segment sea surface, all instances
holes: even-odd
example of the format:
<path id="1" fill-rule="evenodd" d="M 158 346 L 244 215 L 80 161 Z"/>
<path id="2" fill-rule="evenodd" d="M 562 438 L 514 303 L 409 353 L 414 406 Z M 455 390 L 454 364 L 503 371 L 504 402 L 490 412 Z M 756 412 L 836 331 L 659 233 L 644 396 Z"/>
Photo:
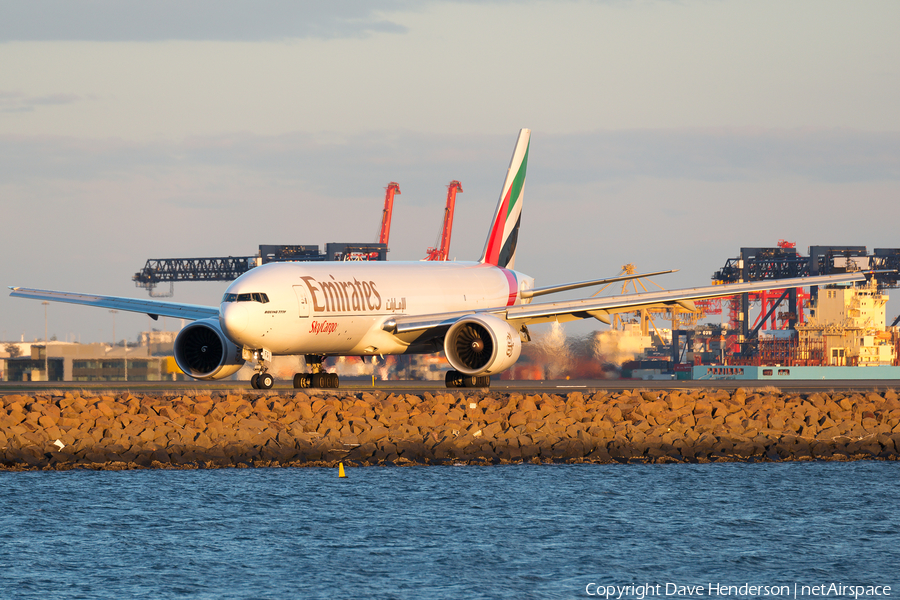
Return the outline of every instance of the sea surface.
<path id="1" fill-rule="evenodd" d="M 755 598 L 900 598 L 900 462 L 847 462 L 684 465 L 544 465 L 351 468 L 342 480 L 335 469 L 248 469 L 99 472 L 89 471 L 0 473 L 0 599 L 139 598 L 272 599 L 459 598 Z"/>

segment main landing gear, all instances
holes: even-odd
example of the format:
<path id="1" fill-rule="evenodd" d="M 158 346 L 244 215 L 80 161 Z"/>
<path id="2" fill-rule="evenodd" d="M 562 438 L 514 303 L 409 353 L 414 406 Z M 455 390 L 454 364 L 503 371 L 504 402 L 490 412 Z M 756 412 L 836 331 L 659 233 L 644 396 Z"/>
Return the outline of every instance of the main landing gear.
<path id="1" fill-rule="evenodd" d="M 324 371 L 322 364 L 326 356 L 320 355 L 306 355 L 306 362 L 312 371 L 311 373 L 296 373 L 293 378 L 293 388 L 330 388 L 335 389 L 339 387 L 339 375 Z M 271 355 L 263 351 L 246 351 L 245 359 L 257 361 L 256 372 L 250 379 L 250 384 L 254 389 L 267 390 L 272 388 L 274 384 L 274 377 L 267 372 L 267 360 L 271 360 Z"/>
<path id="2" fill-rule="evenodd" d="M 471 375 L 465 375 L 455 370 L 451 370 L 446 372 L 445 381 L 446 387 L 451 388 L 455 387 L 476 388 L 486 388 L 490 387 L 490 375 L 475 376 Z"/>
<path id="3" fill-rule="evenodd" d="M 339 378 L 337 374 L 325 372 L 322 365 L 325 357 L 321 355 L 306 355 L 306 363 L 312 369 L 313 373 L 298 373 L 293 376 L 293 388 L 330 388 L 335 389 L 339 388 Z"/>

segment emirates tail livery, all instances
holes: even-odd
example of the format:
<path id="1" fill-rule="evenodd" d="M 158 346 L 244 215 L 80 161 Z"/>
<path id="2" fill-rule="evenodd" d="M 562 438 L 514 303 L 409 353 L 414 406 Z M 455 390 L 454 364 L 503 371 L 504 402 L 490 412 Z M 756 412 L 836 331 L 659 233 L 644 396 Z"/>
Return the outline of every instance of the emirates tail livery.
<path id="1" fill-rule="evenodd" d="M 29 289 L 13 287 L 12 296 L 109 308 L 193 320 L 176 336 L 175 358 L 179 367 L 192 378 L 210 380 L 232 376 L 247 360 L 255 363 L 257 373 L 250 379 L 253 388 L 270 389 L 275 381 L 266 369 L 273 355 L 305 355 L 312 372 L 295 374 L 293 387 L 338 387 L 338 376 L 322 369 L 325 357 L 444 352 L 453 368 L 446 376 L 447 387 L 487 387 L 491 376 L 511 367 L 519 358 L 523 342 L 529 341 L 528 324 L 594 318 L 609 324 L 610 314 L 643 308 L 679 305 L 691 309 L 693 300 L 769 289 L 851 282 L 866 279 L 859 273 L 769 281 L 554 302 L 532 302 L 535 298 L 552 293 L 661 273 L 653 273 L 535 288 L 533 279 L 514 270 L 531 131 L 525 128 L 520 132 L 481 258 L 476 262 L 294 262 L 268 263 L 243 274 L 228 287 L 218 307 Z"/>

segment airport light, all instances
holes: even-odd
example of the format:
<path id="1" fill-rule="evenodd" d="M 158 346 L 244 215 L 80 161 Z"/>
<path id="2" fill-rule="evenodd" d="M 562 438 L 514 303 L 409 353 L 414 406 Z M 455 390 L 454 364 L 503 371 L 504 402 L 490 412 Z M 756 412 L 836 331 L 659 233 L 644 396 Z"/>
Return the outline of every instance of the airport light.
<path id="1" fill-rule="evenodd" d="M 109 312 L 113 314 L 113 335 L 112 350 L 113 352 L 116 344 L 115 322 L 115 318 L 116 314 L 118 311 L 114 309 L 109 310 Z"/>
<path id="2" fill-rule="evenodd" d="M 43 303 L 45 310 L 45 348 L 44 352 L 45 356 L 45 378 L 49 383 L 49 372 L 48 349 L 48 329 L 47 308 L 49 305 L 48 301 L 41 302 Z"/>
<path id="3" fill-rule="evenodd" d="M 115 321 L 115 316 L 118 311 L 114 309 L 109 310 L 109 312 L 113 314 L 113 325 L 112 334 L 113 340 L 112 342 L 113 348 L 116 344 Z"/>

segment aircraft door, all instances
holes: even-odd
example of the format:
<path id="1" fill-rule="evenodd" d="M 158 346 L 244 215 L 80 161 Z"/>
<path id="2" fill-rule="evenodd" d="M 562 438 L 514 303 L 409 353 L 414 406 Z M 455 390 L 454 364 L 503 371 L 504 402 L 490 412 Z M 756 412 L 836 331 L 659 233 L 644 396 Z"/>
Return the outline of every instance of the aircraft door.
<path id="1" fill-rule="evenodd" d="M 295 285 L 293 288 L 298 300 L 299 311 L 298 315 L 300 318 L 309 317 L 310 312 L 308 295 L 304 285 Z"/>

